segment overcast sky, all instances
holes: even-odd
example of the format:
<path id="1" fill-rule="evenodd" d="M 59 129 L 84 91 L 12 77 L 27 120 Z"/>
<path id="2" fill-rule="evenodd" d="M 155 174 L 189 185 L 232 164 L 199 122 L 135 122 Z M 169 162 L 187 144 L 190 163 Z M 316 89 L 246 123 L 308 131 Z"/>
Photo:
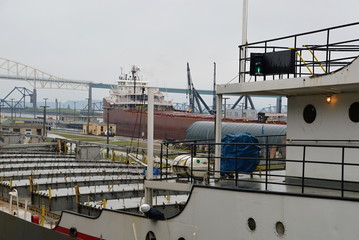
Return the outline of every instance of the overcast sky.
<path id="1" fill-rule="evenodd" d="M 241 42 L 242 0 L 82 0 L 0 0 L 0 20 L 1 26 L 0 57 L 26 64 L 46 72 L 63 78 L 108 83 L 115 83 L 121 71 L 121 67 L 128 72 L 132 64 L 140 67 L 142 76 L 155 86 L 166 87 L 186 88 L 187 81 L 186 72 L 186 62 L 190 62 L 192 78 L 197 89 L 211 89 L 213 76 L 213 62 L 217 63 L 217 83 L 226 83 L 236 76 L 238 71 L 238 46 Z M 354 22 L 358 21 L 359 0 L 354 0 L 249 0 L 248 41 L 252 42 Z M 87 92 L 61 91 L 47 91 L 39 89 L 38 100 L 47 97 L 52 101 L 58 97 L 61 101 L 70 100 L 84 100 L 87 96 Z M 5 82 L 1 80 L 0 98 L 3 98 L 15 85 L 31 88 L 26 82 Z M 103 91 L 94 90 L 94 99 L 100 99 L 107 95 L 107 90 Z M 0 74 L 7 74 L 0 69 Z"/>

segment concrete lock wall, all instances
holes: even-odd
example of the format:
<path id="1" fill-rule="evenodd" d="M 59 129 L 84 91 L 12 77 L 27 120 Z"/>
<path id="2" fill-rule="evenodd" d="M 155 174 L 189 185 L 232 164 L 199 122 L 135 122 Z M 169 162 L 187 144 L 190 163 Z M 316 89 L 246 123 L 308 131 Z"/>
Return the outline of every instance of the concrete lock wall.
<path id="1" fill-rule="evenodd" d="M 100 153 L 101 147 L 100 146 L 90 145 L 79 145 L 76 154 L 76 158 L 80 160 L 97 160 L 101 159 L 101 157 Z"/>

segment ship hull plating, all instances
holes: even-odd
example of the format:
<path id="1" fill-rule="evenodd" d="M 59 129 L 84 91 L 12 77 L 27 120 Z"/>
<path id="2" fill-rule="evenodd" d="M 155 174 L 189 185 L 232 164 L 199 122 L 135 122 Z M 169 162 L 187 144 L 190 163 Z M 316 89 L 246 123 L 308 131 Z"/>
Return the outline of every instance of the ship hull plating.
<path id="1" fill-rule="evenodd" d="M 281 239 L 300 240 L 305 239 L 328 240 L 336 240 L 341 238 L 344 232 L 346 239 L 359 239 L 359 232 L 355 231 L 359 213 L 359 202 L 356 201 L 326 197 L 317 197 L 301 195 L 250 191 L 209 187 L 200 187 L 195 185 L 186 206 L 180 214 L 167 220 L 151 220 L 139 215 L 107 210 L 103 210 L 100 216 L 95 218 L 85 217 L 71 212 L 63 212 L 58 228 L 62 230 L 74 227 L 80 232 L 85 232 L 97 239 L 145 239 L 151 233 L 158 239 L 229 239 L 251 239 L 255 240 L 272 239 Z"/>
<path id="2" fill-rule="evenodd" d="M 193 123 L 197 121 L 213 121 L 213 116 L 205 114 L 202 114 L 202 116 L 197 116 L 200 114 L 195 114 L 191 115 L 191 113 L 179 112 L 174 111 L 172 112 L 168 111 L 166 112 L 156 111 L 154 117 L 154 139 L 169 139 L 184 140 L 185 138 L 187 128 Z M 116 124 L 116 135 L 122 136 L 141 137 L 146 138 L 147 128 L 147 112 L 134 111 L 117 109 L 112 109 L 109 115 L 110 123 Z M 106 122 L 107 120 L 106 114 L 104 114 L 105 120 Z"/>

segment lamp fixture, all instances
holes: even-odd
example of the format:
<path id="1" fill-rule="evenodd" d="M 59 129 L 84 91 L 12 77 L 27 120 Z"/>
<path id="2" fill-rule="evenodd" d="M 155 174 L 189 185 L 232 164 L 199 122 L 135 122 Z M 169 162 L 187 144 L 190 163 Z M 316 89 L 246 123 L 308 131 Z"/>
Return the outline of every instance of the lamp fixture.
<path id="1" fill-rule="evenodd" d="M 326 97 L 326 103 L 330 104 L 332 101 L 332 97 L 333 96 L 329 95 L 327 96 Z"/>

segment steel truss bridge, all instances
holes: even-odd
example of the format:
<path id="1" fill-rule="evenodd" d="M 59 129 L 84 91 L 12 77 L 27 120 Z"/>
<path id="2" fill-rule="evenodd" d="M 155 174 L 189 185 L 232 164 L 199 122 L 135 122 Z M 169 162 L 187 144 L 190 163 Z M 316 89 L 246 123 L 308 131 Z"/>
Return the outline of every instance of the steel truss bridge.
<path id="1" fill-rule="evenodd" d="M 33 105 L 34 111 L 36 111 L 37 105 L 37 89 L 51 89 L 74 90 L 88 91 L 88 107 L 90 112 L 93 106 L 92 99 L 92 88 L 103 89 L 111 89 L 116 87 L 116 85 L 110 84 L 98 83 L 90 81 L 71 80 L 62 78 L 56 76 L 42 71 L 31 66 L 7 59 L 3 58 L 0 58 L 0 68 L 8 73 L 5 75 L 0 75 L 0 79 L 6 80 L 27 81 L 33 89 L 33 91 L 27 93 L 30 98 Z M 188 93 L 188 89 L 168 88 L 159 88 L 161 92 L 174 93 L 180 93 L 184 94 Z M 204 95 L 212 95 L 214 94 L 213 90 L 197 90 L 198 93 Z M 10 103 L 5 103 L 8 105 Z"/>

